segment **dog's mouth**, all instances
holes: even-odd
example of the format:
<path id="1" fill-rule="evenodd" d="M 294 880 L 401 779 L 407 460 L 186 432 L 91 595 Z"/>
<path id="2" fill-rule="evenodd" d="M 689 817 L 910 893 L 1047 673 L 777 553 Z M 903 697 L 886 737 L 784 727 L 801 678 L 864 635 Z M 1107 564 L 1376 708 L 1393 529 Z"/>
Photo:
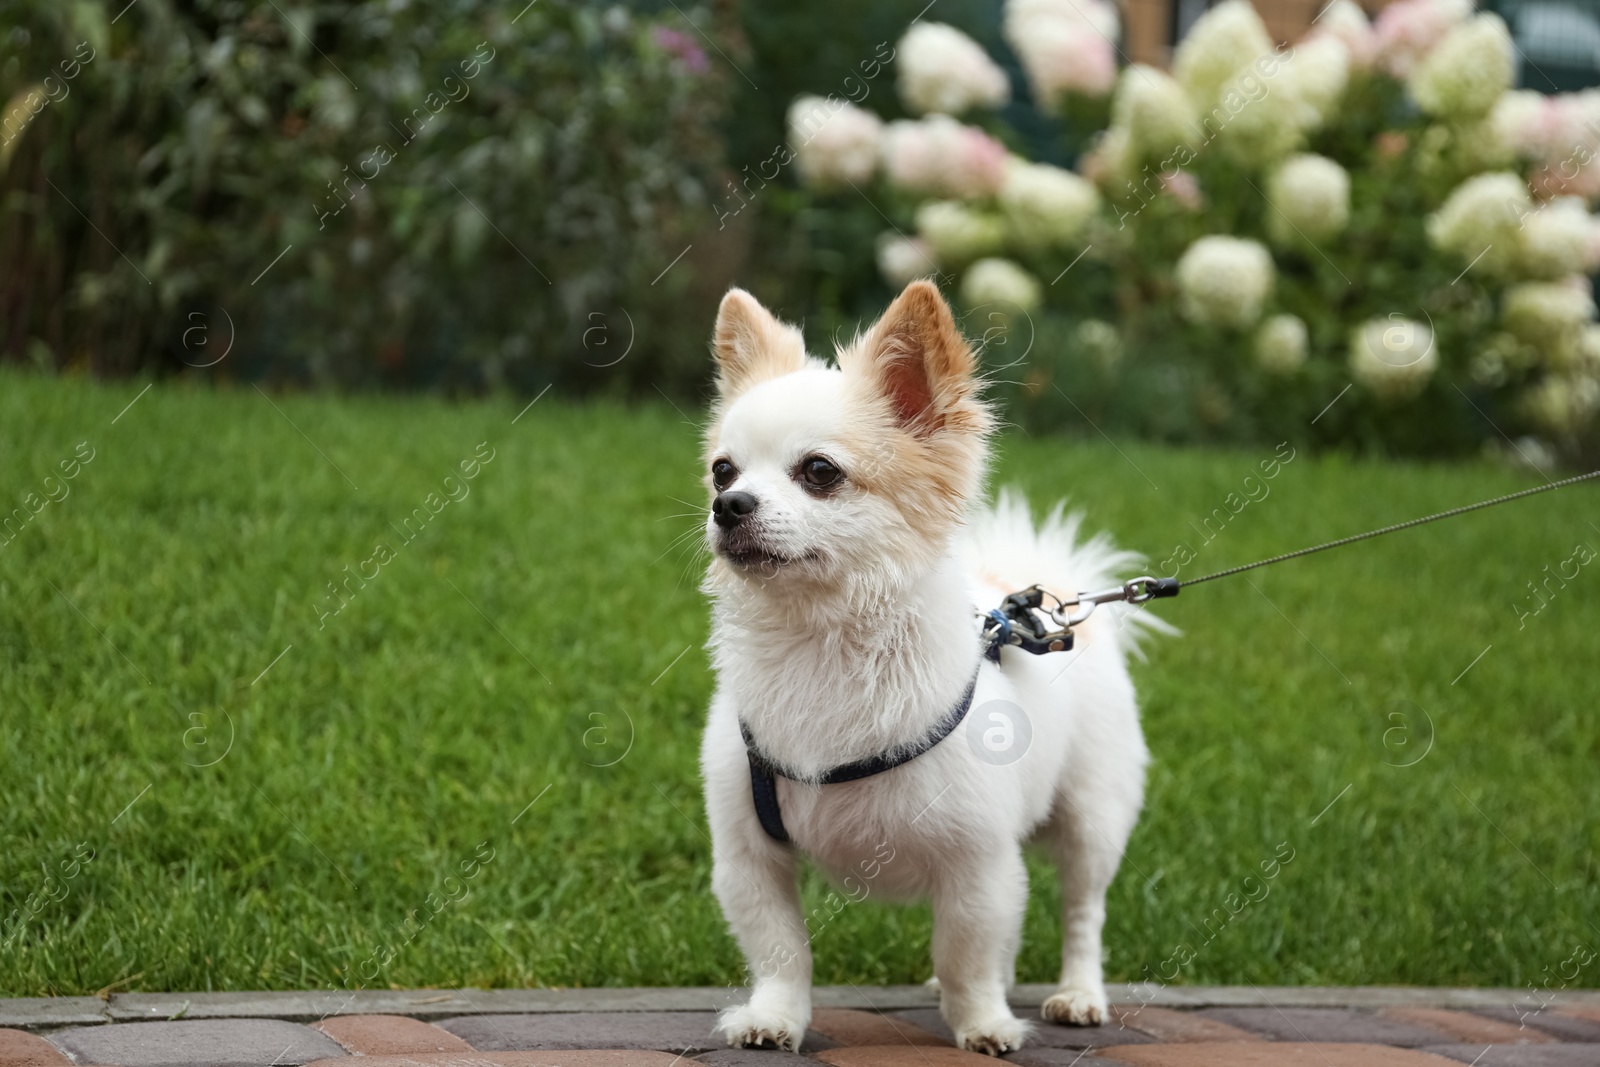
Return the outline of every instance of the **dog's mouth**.
<path id="1" fill-rule="evenodd" d="M 776 550 L 737 528 L 721 538 L 717 550 L 724 559 L 742 569 L 771 573 L 794 564 L 817 559 L 815 552 L 807 552 L 800 555 L 787 555 Z"/>

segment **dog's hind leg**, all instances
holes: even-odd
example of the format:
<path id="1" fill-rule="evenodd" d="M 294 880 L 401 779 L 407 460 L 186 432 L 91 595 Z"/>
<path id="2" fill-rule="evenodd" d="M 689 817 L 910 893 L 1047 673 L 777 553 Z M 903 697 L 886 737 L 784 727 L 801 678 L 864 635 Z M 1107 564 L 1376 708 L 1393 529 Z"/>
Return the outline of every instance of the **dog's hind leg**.
<path id="1" fill-rule="evenodd" d="M 1138 745 L 1132 766 L 1121 768 L 1101 764 L 1094 772 L 1084 768 L 1084 777 L 1072 776 L 1071 784 L 1062 784 L 1050 828 L 1061 874 L 1063 935 L 1061 976 L 1058 991 L 1043 1003 L 1041 1013 L 1046 1020 L 1077 1025 L 1100 1025 L 1107 1019 L 1108 1007 L 1102 976 L 1102 929 L 1105 917 L 1105 898 L 1142 804 L 1143 782 L 1143 744 Z"/>
<path id="2" fill-rule="evenodd" d="M 989 856 L 971 857 L 955 869 L 941 873 L 933 894 L 933 956 L 941 1002 L 941 1012 L 961 1047 L 995 1056 L 1022 1047 L 1030 1026 L 1014 1016 L 1005 1000 L 1026 904 L 1027 878 L 1020 848 L 1010 845 Z"/>

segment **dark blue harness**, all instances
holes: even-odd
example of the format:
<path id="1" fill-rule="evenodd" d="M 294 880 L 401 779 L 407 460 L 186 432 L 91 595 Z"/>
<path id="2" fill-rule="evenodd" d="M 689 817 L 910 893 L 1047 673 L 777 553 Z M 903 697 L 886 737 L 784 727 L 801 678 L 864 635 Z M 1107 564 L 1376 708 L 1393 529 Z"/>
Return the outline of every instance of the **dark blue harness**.
<path id="1" fill-rule="evenodd" d="M 977 681 L 976 671 L 963 694 L 950 711 L 931 731 L 911 746 L 891 754 L 875 756 L 834 768 L 821 777 L 820 784 L 827 785 L 849 782 L 873 776 L 895 768 L 927 752 L 953 732 L 962 723 L 971 705 Z M 784 825 L 776 790 L 776 777 L 782 772 L 758 750 L 750 730 L 741 720 L 740 727 L 749 760 L 754 807 L 763 830 L 775 841 L 787 844 L 791 840 Z"/>
<path id="2" fill-rule="evenodd" d="M 1050 630 L 1035 613 L 1041 608 L 1044 593 L 1038 586 L 1007 596 L 1001 607 L 985 614 L 982 629 L 984 657 L 999 665 L 1001 649 L 1009 645 L 1036 655 L 1072 649 L 1074 639 L 1070 629 Z M 856 781 L 894 769 L 929 751 L 956 730 L 970 710 L 978 677 L 977 671 L 952 710 L 912 746 L 834 768 L 822 776 L 819 784 L 826 785 Z M 784 825 L 776 790 L 776 778 L 783 772 L 760 751 L 750 730 L 741 719 L 740 728 L 750 767 L 753 804 L 761 827 L 774 841 L 787 844 L 791 840 Z"/>

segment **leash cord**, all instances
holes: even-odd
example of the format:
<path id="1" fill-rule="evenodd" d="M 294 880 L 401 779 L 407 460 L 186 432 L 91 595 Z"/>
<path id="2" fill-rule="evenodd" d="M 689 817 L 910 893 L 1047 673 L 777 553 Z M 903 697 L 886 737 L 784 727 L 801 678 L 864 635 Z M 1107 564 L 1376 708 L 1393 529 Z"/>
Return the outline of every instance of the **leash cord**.
<path id="1" fill-rule="evenodd" d="M 1272 564 L 1384 535 L 1408 528 L 1500 504 L 1516 499 L 1549 491 L 1599 477 L 1600 469 L 1584 474 L 1472 504 L 1395 524 L 1376 530 L 1343 538 L 1276 556 L 1256 562 L 1223 570 L 1194 579 L 1180 581 L 1180 586 L 1186 587 L 1233 575 Z"/>

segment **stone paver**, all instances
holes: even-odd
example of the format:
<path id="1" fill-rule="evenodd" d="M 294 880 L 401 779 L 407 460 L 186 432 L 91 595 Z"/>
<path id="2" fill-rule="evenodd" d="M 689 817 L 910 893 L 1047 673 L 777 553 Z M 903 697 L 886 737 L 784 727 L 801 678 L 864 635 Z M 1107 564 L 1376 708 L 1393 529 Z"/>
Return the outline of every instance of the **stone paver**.
<path id="1" fill-rule="evenodd" d="M 1581 1005 L 1559 1006 L 1553 1009 L 1556 1013 L 1600 1023 L 1600 1003 L 1589 1005 Z"/>
<path id="2" fill-rule="evenodd" d="M 1457 1067 L 1450 1059 L 1417 1050 L 1356 1043 L 1297 1043 L 1277 1042 L 1217 1043 L 1165 1044 L 1110 1049 L 1098 1054 L 1116 1062 L 1144 1067 Z"/>
<path id="3" fill-rule="evenodd" d="M 993 1067 L 995 1059 L 980 1054 L 942 1046 L 914 1046 L 901 1044 L 890 1046 L 867 1046 L 845 1047 L 821 1051 L 814 1056 L 814 1060 L 840 1067 L 986 1067 Z"/>
<path id="4" fill-rule="evenodd" d="M 1025 1067 L 1123 1067 L 1114 1061 L 1104 1059 L 1090 1051 L 1065 1048 L 1042 1048 L 1027 1048 L 1005 1055 L 1003 1060 Z"/>
<path id="5" fill-rule="evenodd" d="M 950 1033 L 935 1009 L 922 1009 L 885 1015 L 854 1009 L 827 1008 L 814 1010 L 810 1029 L 824 1036 L 834 1045 L 953 1045 Z M 806 1052 L 819 1051 L 823 1046 L 812 1046 L 809 1042 L 803 1047 Z"/>
<path id="6" fill-rule="evenodd" d="M 1038 1018 L 1037 1012 L 1018 1012 L 1020 1018 L 1033 1024 L 1028 1046 L 1035 1048 L 1084 1049 L 1109 1045 L 1149 1043 L 1155 1039 L 1135 1028 L 1119 1026 L 1115 1021 L 1099 1027 L 1081 1027 L 1052 1023 Z M 892 1013 L 898 1027 L 917 1027 L 936 1036 L 941 1043 L 953 1044 L 953 1034 L 936 1009 L 915 1009 Z"/>
<path id="7" fill-rule="evenodd" d="M 675 1067 L 684 1067 L 682 1058 L 664 1052 L 644 1050 L 558 1050 L 552 1051 L 473 1052 L 374 1056 L 359 1058 L 359 1067 Z M 308 1067 L 357 1067 L 349 1060 L 318 1061 Z"/>
<path id="8" fill-rule="evenodd" d="M 1519 1028 L 1503 1021 L 1475 1013 L 1435 1008 L 1403 1007 L 1382 1009 L 1378 1014 L 1384 1017 L 1432 1028 L 1449 1035 L 1454 1041 L 1465 1043 L 1494 1044 L 1543 1043 L 1553 1041 L 1553 1037 L 1529 1028 Z"/>
<path id="9" fill-rule="evenodd" d="M 0 1067 L 55 1067 L 71 1063 L 56 1047 L 38 1036 L 14 1029 L 0 1029 Z"/>
<path id="10" fill-rule="evenodd" d="M 465 1016 L 443 1020 L 436 1025 L 464 1039 L 471 1047 L 487 1051 L 609 1049 L 647 1049 L 690 1055 L 727 1047 L 726 1039 L 712 1033 L 717 1017 L 713 1012 L 633 1012 L 601 1013 L 584 1012 L 528 1015 L 499 1015 Z"/>
<path id="11" fill-rule="evenodd" d="M 328 1036 L 298 1023 L 267 1019 L 234 1019 L 110 1024 L 62 1031 L 50 1035 L 50 1040 L 81 1064 L 111 1064 L 126 1067 L 248 1067 L 302 1065 L 315 1060 L 346 1057 L 344 1050 Z"/>
<path id="12" fill-rule="evenodd" d="M 806 1056 L 783 1051 L 764 1049 L 737 1049 L 727 1048 L 694 1057 L 697 1062 L 718 1067 L 814 1067 L 815 1061 Z"/>
<path id="13" fill-rule="evenodd" d="M 1207 1009 L 1198 1014 L 1280 1041 L 1312 1043 L 1330 1042 L 1363 1043 L 1409 1047 L 1448 1042 L 1454 1035 L 1446 1031 L 1396 1019 L 1382 1017 L 1372 1013 L 1337 1009 L 1256 1007 Z"/>
<path id="14" fill-rule="evenodd" d="M 1595 1067 L 1600 1064 L 1600 1044 L 1534 1044 L 1506 1045 L 1454 1044 L 1456 1045 L 1432 1046 L 1423 1049 L 1477 1067 Z"/>
<path id="15" fill-rule="evenodd" d="M 95 996 L 73 997 L 21 998 L 0 1000 L 0 1027 L 59 1026 L 90 1025 L 107 1021 L 106 1005 Z"/>
<path id="16" fill-rule="evenodd" d="M 1593 1021 L 1568 1012 L 1559 1012 L 1551 1008 L 1536 1012 L 1510 1007 L 1500 1008 L 1478 1009 L 1476 1013 L 1506 1022 L 1513 1026 L 1529 1028 L 1567 1042 L 1600 1043 L 1600 1021 Z"/>
<path id="17" fill-rule="evenodd" d="M 347 1051 L 356 1055 L 372 1055 L 472 1051 L 472 1047 L 460 1037 L 432 1024 L 402 1016 L 386 1015 L 352 1015 L 332 1017 L 315 1023 L 311 1026 L 331 1037 Z"/>
<path id="18" fill-rule="evenodd" d="M 1143 1032 L 1158 1041 L 1190 1043 L 1222 1041 L 1233 1042 L 1263 1040 L 1259 1035 L 1222 1021 L 1206 1017 L 1195 1011 L 1179 1011 L 1150 1005 L 1126 1005 L 1112 1004 L 1111 1015 L 1118 1026 Z M 1106 1041 L 1101 1044 L 1113 1044 L 1121 1042 Z"/>

